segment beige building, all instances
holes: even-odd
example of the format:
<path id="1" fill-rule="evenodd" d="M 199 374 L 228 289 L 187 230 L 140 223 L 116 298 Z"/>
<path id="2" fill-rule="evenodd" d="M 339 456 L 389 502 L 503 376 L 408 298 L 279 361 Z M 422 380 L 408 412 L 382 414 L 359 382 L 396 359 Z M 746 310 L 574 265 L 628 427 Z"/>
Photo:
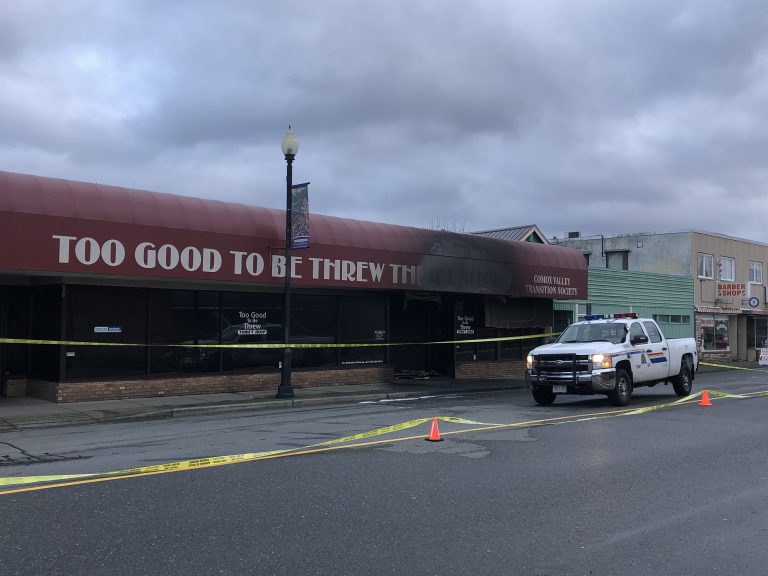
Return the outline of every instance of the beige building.
<path id="1" fill-rule="evenodd" d="M 575 248 L 582 252 L 591 267 L 611 268 L 690 276 L 693 280 L 695 325 L 695 334 L 700 351 L 705 359 L 726 359 L 756 360 L 760 349 L 768 346 L 768 308 L 766 304 L 766 270 L 768 266 L 768 244 L 712 233 L 695 231 L 660 234 L 641 233 L 614 237 L 582 237 L 577 233 L 570 233 L 568 238 L 558 239 L 557 243 Z M 685 318 L 673 318 L 659 317 L 660 324 L 680 322 Z"/>

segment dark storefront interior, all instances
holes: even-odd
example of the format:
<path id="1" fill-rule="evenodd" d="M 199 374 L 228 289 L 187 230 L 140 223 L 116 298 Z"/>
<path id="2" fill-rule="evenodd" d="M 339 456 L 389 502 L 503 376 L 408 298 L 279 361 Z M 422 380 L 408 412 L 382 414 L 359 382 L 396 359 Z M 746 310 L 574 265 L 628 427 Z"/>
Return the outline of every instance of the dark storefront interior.
<path id="1" fill-rule="evenodd" d="M 102 343 L 106 346 L 0 344 L 0 361 L 2 365 L 2 394 L 6 395 L 7 379 L 30 378 L 51 381 L 68 381 L 244 371 L 276 371 L 282 353 L 279 349 L 246 349 L 186 348 L 182 345 L 280 343 L 282 336 L 282 295 L 278 292 L 241 292 L 92 285 L 54 284 L 39 286 L 7 286 L 0 289 L 0 336 L 10 338 Z M 293 367 L 297 369 L 338 368 L 390 363 L 400 375 L 426 372 L 435 376 L 452 377 L 455 363 L 494 360 L 520 360 L 536 340 L 418 345 L 422 342 L 470 340 L 541 333 L 551 322 L 551 302 L 545 301 L 544 313 L 536 316 L 541 325 L 531 326 L 531 317 L 494 322 L 501 327 L 487 327 L 486 314 L 496 315 L 481 295 L 380 292 L 311 294 L 302 292 L 293 295 L 291 337 L 296 344 L 377 344 L 369 347 L 294 348 Z M 524 300 L 522 311 L 538 305 Z M 140 344 L 136 346 L 109 346 L 115 343 Z M 162 346 L 174 343 L 183 347 Z M 402 346 L 384 346 L 391 342 Z"/>

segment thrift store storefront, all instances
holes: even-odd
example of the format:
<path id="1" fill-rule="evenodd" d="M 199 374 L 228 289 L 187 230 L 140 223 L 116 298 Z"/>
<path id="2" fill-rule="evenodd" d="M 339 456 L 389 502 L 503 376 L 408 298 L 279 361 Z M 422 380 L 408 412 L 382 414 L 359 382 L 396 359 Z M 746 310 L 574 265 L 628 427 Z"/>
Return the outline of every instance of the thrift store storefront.
<path id="1" fill-rule="evenodd" d="M 283 211 L 123 188 L 0 172 L 0 395 L 8 396 L 30 394 L 56 401 L 69 401 L 278 388 L 280 348 L 237 348 L 243 344 L 282 342 L 282 294 L 285 272 Z M 461 343 L 466 340 L 542 334 L 552 329 L 552 299 L 587 298 L 587 269 L 581 253 L 568 248 L 312 215 L 310 248 L 292 251 L 292 344 L 377 344 L 369 347 L 297 347 L 293 353 L 293 387 L 391 381 L 397 376 L 427 373 L 452 378 L 521 376 L 526 353 L 541 338 Z M 8 339 L 57 341 L 47 344 L 12 342 Z M 437 340 L 451 344 L 423 345 Z"/>

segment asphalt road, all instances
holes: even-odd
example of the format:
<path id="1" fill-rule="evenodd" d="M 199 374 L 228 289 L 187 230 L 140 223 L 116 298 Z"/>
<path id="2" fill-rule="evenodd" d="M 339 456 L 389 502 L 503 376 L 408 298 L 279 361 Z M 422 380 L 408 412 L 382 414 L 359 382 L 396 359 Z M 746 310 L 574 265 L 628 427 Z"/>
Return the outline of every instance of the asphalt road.
<path id="1" fill-rule="evenodd" d="M 429 423 L 357 440 L 368 444 L 292 456 L 289 452 L 270 459 L 185 471 L 64 486 L 56 482 L 34 491 L 0 494 L 0 574 L 292 574 L 411 574 L 640 575 L 765 574 L 768 570 L 768 427 L 767 408 L 768 372 L 731 371 L 699 375 L 693 389 L 753 395 L 741 399 L 713 397 L 711 408 L 691 403 L 622 415 L 598 397 L 565 397 L 549 408 L 536 407 L 527 391 L 245 415 L 0 433 L 0 478 L 102 472 L 208 456 L 303 448 L 321 442 L 418 419 L 445 416 L 505 425 L 496 427 L 440 421 L 444 442 L 425 442 Z M 677 400 L 669 386 L 637 390 L 631 408 L 649 408 Z M 36 483 L 11 488 L 41 488 Z"/>

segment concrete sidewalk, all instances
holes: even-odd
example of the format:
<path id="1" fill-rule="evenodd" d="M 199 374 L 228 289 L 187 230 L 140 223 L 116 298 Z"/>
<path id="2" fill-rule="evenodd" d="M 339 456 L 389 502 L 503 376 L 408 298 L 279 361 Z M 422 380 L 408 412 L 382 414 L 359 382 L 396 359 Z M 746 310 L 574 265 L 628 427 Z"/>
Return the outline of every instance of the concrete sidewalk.
<path id="1" fill-rule="evenodd" d="M 325 405 L 411 398 L 441 394 L 467 394 L 525 388 L 524 380 L 503 379 L 463 381 L 437 379 L 433 380 L 400 380 L 392 384 L 373 384 L 295 389 L 295 399 L 279 400 L 275 398 L 276 390 L 180 396 L 157 397 L 68 403 L 52 403 L 35 397 L 0 398 L 0 432 L 36 428 L 54 427 L 95 423 L 158 419 L 264 409 L 291 409 Z"/>

